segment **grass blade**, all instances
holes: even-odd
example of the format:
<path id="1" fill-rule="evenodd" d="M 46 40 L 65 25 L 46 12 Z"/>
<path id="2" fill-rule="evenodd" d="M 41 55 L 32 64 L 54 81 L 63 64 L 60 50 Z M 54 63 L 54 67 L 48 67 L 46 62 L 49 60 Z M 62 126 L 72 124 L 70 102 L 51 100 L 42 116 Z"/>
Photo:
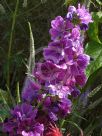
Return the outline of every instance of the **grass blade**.
<path id="1" fill-rule="evenodd" d="M 19 4 L 19 0 L 17 0 L 15 10 L 13 14 L 13 18 L 11 31 L 9 43 L 8 56 L 7 60 L 8 60 L 7 74 L 7 85 L 9 89 L 10 87 L 10 63 L 11 53 L 12 47 L 13 37 L 14 31 L 16 20 L 18 8 Z"/>
<path id="2" fill-rule="evenodd" d="M 30 22 L 28 22 L 30 34 L 30 54 L 28 68 L 28 73 L 31 74 L 33 69 L 34 69 L 35 65 L 35 54 L 34 41 L 33 35 Z"/>
<path id="3" fill-rule="evenodd" d="M 17 90 L 16 88 L 17 94 L 17 104 L 21 102 L 20 94 L 19 83 L 18 81 L 17 86 Z"/>

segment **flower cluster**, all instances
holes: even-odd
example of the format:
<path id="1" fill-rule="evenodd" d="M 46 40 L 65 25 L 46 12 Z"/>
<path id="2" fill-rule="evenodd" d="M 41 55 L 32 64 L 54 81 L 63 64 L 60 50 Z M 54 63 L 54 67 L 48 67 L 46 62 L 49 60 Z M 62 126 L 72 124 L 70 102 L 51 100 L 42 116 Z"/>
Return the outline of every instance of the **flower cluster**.
<path id="1" fill-rule="evenodd" d="M 72 97 L 76 98 L 80 93 L 79 87 L 83 87 L 85 84 L 87 79 L 85 73 L 86 68 L 90 61 L 90 57 L 84 53 L 83 43 L 84 41 L 84 33 L 88 28 L 88 24 L 92 22 L 91 16 L 85 7 L 79 4 L 77 9 L 73 6 L 69 6 L 67 15 L 65 17 L 57 16 L 51 23 L 51 28 L 49 32 L 51 36 L 51 41 L 48 45 L 48 47 L 43 49 L 44 62 L 37 63 L 35 68 L 32 72 L 33 76 L 36 76 L 34 81 L 30 78 L 28 78 L 23 90 L 22 95 L 23 104 L 15 107 L 11 113 L 11 117 L 4 125 L 4 130 L 10 134 L 10 136 L 22 135 L 23 136 L 44 136 L 54 136 L 54 131 L 56 136 L 63 136 L 57 128 L 48 124 L 54 122 L 67 115 L 71 112 L 72 103 L 69 98 Z M 47 126 L 51 126 L 49 130 Z"/>
<path id="2" fill-rule="evenodd" d="M 33 106 L 29 105 L 30 104 L 23 103 L 22 105 L 18 106 L 15 107 L 14 110 L 11 111 L 11 113 L 12 117 L 8 120 L 8 122 L 4 124 L 4 131 L 9 132 L 9 135 L 12 136 L 19 136 L 17 135 L 22 136 L 39 136 L 43 134 L 44 128 L 44 126 L 45 125 L 41 124 L 35 120 L 37 113 L 37 109 L 33 109 Z"/>

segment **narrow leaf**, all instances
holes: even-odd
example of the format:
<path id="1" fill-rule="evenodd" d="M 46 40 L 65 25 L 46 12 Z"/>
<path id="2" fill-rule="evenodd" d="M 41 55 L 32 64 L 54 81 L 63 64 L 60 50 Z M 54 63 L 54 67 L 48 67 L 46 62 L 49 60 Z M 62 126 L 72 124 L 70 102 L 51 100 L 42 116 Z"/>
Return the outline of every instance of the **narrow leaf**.
<path id="1" fill-rule="evenodd" d="M 100 98 L 88 106 L 89 111 L 90 110 L 93 109 L 102 102 L 102 97 Z"/>
<path id="2" fill-rule="evenodd" d="M 98 86 L 89 93 L 88 97 L 92 97 L 98 92 L 99 92 L 102 86 L 102 84 Z"/>
<path id="3" fill-rule="evenodd" d="M 27 6 L 27 0 L 24 0 L 23 5 L 24 8 L 28 7 Z"/>
<path id="4" fill-rule="evenodd" d="M 80 132 L 80 136 L 84 136 L 82 129 L 74 122 L 72 121 L 68 121 L 68 122 L 77 128 Z"/>
<path id="5" fill-rule="evenodd" d="M 17 103 L 20 103 L 21 101 L 20 95 L 19 82 L 17 84 L 17 90 L 16 88 L 17 94 Z"/>
<path id="6" fill-rule="evenodd" d="M 30 34 L 30 54 L 28 68 L 28 73 L 31 74 L 33 69 L 34 69 L 35 65 L 35 54 L 34 41 L 33 35 L 30 22 L 28 22 L 29 26 Z"/>

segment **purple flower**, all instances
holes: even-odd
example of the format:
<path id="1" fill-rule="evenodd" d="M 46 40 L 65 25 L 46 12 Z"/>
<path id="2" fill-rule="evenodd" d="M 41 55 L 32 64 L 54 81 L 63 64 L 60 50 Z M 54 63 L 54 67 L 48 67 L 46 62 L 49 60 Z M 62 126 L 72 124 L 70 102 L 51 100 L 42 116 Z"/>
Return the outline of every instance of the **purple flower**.
<path id="1" fill-rule="evenodd" d="M 51 120 L 56 121 L 58 120 L 58 118 L 56 114 L 52 112 L 50 112 L 48 113 Z"/>
<path id="2" fill-rule="evenodd" d="M 87 78 L 84 72 L 81 72 L 80 75 L 75 76 L 76 83 L 81 86 L 84 86 L 87 80 Z"/>
<path id="3" fill-rule="evenodd" d="M 76 13 L 76 8 L 73 6 L 69 6 L 67 15 L 67 19 L 71 20 L 71 22 L 73 18 L 73 14 Z"/>
<path id="4" fill-rule="evenodd" d="M 62 66 L 57 65 L 50 61 L 47 61 L 43 63 L 39 63 L 37 64 L 37 68 L 35 72 L 35 76 L 39 79 L 45 81 L 51 81 L 55 80 L 58 76 L 58 74 L 62 71 L 66 69 L 66 65 L 60 65 Z"/>
<path id="5" fill-rule="evenodd" d="M 52 28 L 51 28 L 49 32 L 51 35 L 51 39 L 54 40 L 58 40 L 63 34 L 65 28 L 64 19 L 60 16 L 58 16 L 54 19 L 56 20 L 52 20 L 51 25 Z"/>
<path id="6" fill-rule="evenodd" d="M 67 32 L 63 34 L 65 35 L 70 33 L 70 30 L 74 28 L 74 26 L 72 22 L 68 19 L 66 19 L 65 26 L 65 28 Z M 62 37 L 63 37 L 63 36 L 62 35 Z"/>
<path id="7" fill-rule="evenodd" d="M 89 12 L 85 7 L 86 6 L 82 6 L 81 8 L 80 4 L 78 4 L 78 8 L 77 10 L 74 6 L 70 6 L 68 9 L 68 12 L 66 18 L 72 22 L 74 22 L 72 23 L 76 26 L 77 25 L 78 26 L 79 25 L 82 31 L 83 30 L 87 30 L 88 26 L 89 23 L 93 22 L 92 19 L 92 18 Z"/>
<path id="8" fill-rule="evenodd" d="M 89 64 L 90 60 L 90 56 L 89 56 L 85 54 L 80 54 L 78 57 L 78 61 L 77 62 L 79 66 L 81 69 L 85 69 Z"/>
<path id="9" fill-rule="evenodd" d="M 33 71 L 33 74 L 36 79 L 34 80 L 28 77 L 24 85 L 22 93 L 22 98 L 23 102 L 27 102 L 16 106 L 14 108 L 11 112 L 10 118 L 3 124 L 3 131 L 9 134 L 9 136 L 35 136 L 50 135 L 57 134 L 55 129 L 54 129 L 49 132 L 47 130 L 49 126 L 49 123 L 54 122 L 66 116 L 71 113 L 72 103 L 68 96 L 76 98 L 80 95 L 80 91 L 77 86 L 83 87 L 87 80 L 85 73 L 85 71 L 90 61 L 90 57 L 84 53 L 83 40 L 84 42 L 84 34 L 81 30 L 87 30 L 88 24 L 92 22 L 92 18 L 90 14 L 87 9 L 79 4 L 77 9 L 73 6 L 69 6 L 67 15 L 65 17 L 57 16 L 51 23 L 51 28 L 49 32 L 51 36 L 51 41 L 48 45 L 43 51 L 44 61 L 37 63 Z M 62 135 L 59 131 L 58 131 L 58 135 Z"/>
<path id="10" fill-rule="evenodd" d="M 72 90 L 71 95 L 75 98 L 77 98 L 80 94 L 80 90 L 75 87 L 73 87 L 73 92 Z"/>
<path id="11" fill-rule="evenodd" d="M 80 39 L 80 31 L 78 27 L 72 29 L 71 38 L 74 40 Z"/>
<path id="12" fill-rule="evenodd" d="M 64 116 L 65 116 L 71 112 L 71 108 L 72 104 L 70 100 L 66 98 L 64 98 L 60 100 L 58 105 L 60 109 L 60 111 L 63 117 Z"/>
<path id="13" fill-rule="evenodd" d="M 33 79 L 28 78 L 24 86 L 22 93 L 22 97 L 24 101 L 32 102 L 33 101 L 38 98 L 39 94 L 39 89 L 40 91 L 41 87 L 39 84 L 32 80 Z"/>
<path id="14" fill-rule="evenodd" d="M 61 61 L 59 60 L 63 60 L 64 56 L 64 53 L 62 43 L 59 41 L 55 41 L 57 42 L 53 42 L 49 43 L 48 48 L 45 48 L 44 51 L 43 55 L 44 53 L 44 58 L 47 60 L 51 60 L 52 61 L 56 64 L 57 64 Z"/>
<path id="15" fill-rule="evenodd" d="M 88 10 L 84 8 L 86 7 L 84 6 L 81 7 L 80 4 L 78 4 L 77 15 L 81 21 L 81 24 L 86 24 L 87 25 L 92 22 L 93 22 L 92 19 L 92 18 Z"/>
<path id="16" fill-rule="evenodd" d="M 44 106 L 49 107 L 51 104 L 51 97 L 46 97 L 44 101 Z"/>
<path id="17" fill-rule="evenodd" d="M 3 128 L 4 132 L 8 132 L 10 136 L 18 135 L 27 136 L 34 136 L 32 135 L 39 136 L 37 135 L 41 136 L 44 130 L 44 128 L 43 124 L 41 124 L 35 120 L 37 113 L 37 109 L 33 109 L 33 107 L 32 106 L 25 103 L 21 104 L 23 105 L 18 105 L 14 108 L 15 109 L 11 111 L 11 118 L 9 119 L 8 120 L 5 124 L 4 122 Z"/>
<path id="18" fill-rule="evenodd" d="M 69 6 L 68 11 L 69 12 L 74 13 L 72 12 L 76 12 L 76 8 L 73 6 Z"/>
<path id="19" fill-rule="evenodd" d="M 67 98 L 68 95 L 71 95 L 71 91 L 68 86 L 61 85 L 61 83 L 59 84 L 54 84 L 56 85 L 50 84 L 49 84 L 48 88 L 49 94 L 51 94 L 53 96 L 58 96 L 60 98 Z"/>

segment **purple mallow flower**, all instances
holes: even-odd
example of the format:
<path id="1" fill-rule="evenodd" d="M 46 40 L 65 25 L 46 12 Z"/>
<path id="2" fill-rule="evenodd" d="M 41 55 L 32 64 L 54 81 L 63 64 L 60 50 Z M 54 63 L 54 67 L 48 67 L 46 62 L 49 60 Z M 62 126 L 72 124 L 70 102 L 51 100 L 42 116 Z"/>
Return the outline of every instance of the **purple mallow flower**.
<path id="1" fill-rule="evenodd" d="M 33 107 L 32 106 L 25 103 L 21 104 L 23 105 L 19 105 L 14 108 L 15 109 L 11 111 L 11 117 L 12 118 L 8 119 L 8 121 L 4 123 L 3 128 L 4 131 L 9 133 L 9 136 L 14 136 L 18 135 L 25 136 L 42 136 L 44 129 L 44 125 L 39 123 L 40 122 L 37 122 L 35 118 L 36 118 L 37 114 L 37 109 L 33 109 Z"/>

